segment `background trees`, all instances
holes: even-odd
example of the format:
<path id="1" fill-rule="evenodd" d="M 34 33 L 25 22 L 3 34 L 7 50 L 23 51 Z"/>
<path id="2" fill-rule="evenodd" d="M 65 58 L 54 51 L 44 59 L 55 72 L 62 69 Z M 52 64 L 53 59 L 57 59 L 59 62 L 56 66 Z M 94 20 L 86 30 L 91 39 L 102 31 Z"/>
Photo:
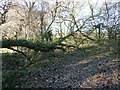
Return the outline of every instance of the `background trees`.
<path id="1" fill-rule="evenodd" d="M 94 4 L 93 3 L 89 1 L 85 2 L 79 1 L 81 2 L 71 1 L 56 1 L 52 4 L 49 3 L 45 1 L 29 1 L 23 0 L 21 3 L 12 1 L 8 1 L 1 3 L 1 25 L 0 29 L 2 30 L 2 38 L 4 39 L 8 39 L 8 38 L 17 40 L 21 39 L 37 41 L 50 43 L 51 46 L 53 45 L 51 43 L 54 43 L 55 47 L 59 48 L 58 47 L 62 49 L 69 46 L 74 47 L 79 48 L 82 46 L 90 46 L 96 44 L 107 44 L 109 48 L 109 50 L 117 51 L 118 53 L 119 33 L 119 10 L 118 8 L 119 2 L 104 2 L 102 6 L 103 7 L 97 7 L 98 3 Z M 84 10 L 82 9 L 87 6 L 88 6 L 89 11 L 87 13 L 89 14 L 83 14 Z"/>

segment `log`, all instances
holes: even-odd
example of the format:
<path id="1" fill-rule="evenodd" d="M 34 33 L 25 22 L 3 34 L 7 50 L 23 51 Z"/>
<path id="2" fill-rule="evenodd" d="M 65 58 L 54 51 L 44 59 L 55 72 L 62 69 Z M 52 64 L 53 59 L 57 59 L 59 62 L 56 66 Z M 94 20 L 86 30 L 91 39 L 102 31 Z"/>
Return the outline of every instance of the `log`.
<path id="1" fill-rule="evenodd" d="M 0 42 L 2 42 L 2 48 L 8 48 L 16 46 L 26 47 L 27 48 L 32 49 L 36 51 L 42 51 L 40 52 L 49 51 L 55 49 L 57 49 L 55 45 L 53 44 L 45 43 L 38 41 L 34 42 L 30 40 L 19 39 L 19 40 L 8 39 L 4 39 L 1 41 Z M 59 49 L 59 48 L 58 47 L 58 49 Z"/>

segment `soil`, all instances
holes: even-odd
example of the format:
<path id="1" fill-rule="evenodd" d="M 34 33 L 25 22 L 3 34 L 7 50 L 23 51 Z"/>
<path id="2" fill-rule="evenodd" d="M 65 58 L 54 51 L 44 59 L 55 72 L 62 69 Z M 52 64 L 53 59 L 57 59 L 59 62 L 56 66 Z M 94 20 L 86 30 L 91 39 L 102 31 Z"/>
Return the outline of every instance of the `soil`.
<path id="1" fill-rule="evenodd" d="M 81 58 L 80 54 L 78 53 L 71 54 L 57 58 L 57 56 L 55 56 L 53 60 L 50 60 L 51 64 L 46 68 L 42 70 L 38 68 L 37 67 L 36 72 L 33 73 L 32 70 L 29 71 L 30 75 L 20 79 L 23 81 L 19 84 L 14 86 L 16 88 L 44 88 L 48 87 L 55 88 L 119 88 L 119 78 L 120 80 L 119 73 L 120 75 L 119 68 L 119 61 L 115 61 L 115 57 L 112 56 L 112 57 L 107 53 L 103 53 L 105 52 L 98 54 L 87 57 Z"/>

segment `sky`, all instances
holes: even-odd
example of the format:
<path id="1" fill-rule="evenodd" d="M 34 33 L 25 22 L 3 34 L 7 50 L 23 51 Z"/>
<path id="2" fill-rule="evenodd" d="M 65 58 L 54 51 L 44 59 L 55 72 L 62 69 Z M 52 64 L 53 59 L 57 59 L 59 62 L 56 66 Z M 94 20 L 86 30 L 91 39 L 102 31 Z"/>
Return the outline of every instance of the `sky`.
<path id="1" fill-rule="evenodd" d="M 28 1 L 33 2 L 31 1 L 35 2 L 33 1 L 40 2 L 38 3 L 45 1 L 43 2 L 48 2 L 51 7 L 54 3 L 55 4 L 56 1 L 60 2 L 61 1 L 66 2 L 70 1 L 75 2 L 79 2 L 80 4 L 84 2 L 86 2 L 86 5 L 88 1 L 90 1 L 92 5 L 96 5 L 97 7 L 101 7 L 103 2 L 107 1 L 108 2 L 112 2 L 110 1 L 115 2 L 116 2 L 120 1 L 120 0 L 12 0 L 20 3 L 24 3 L 22 2 L 25 1 L 30 2 Z M 90 11 L 89 6 L 87 4 L 84 8 L 84 10 L 86 13 L 84 14 L 88 14 Z"/>
<path id="2" fill-rule="evenodd" d="M 22 2 L 25 1 L 30 2 L 28 1 L 33 2 L 31 1 L 35 2 L 33 1 L 40 2 L 44 2 L 42 1 L 47 2 L 48 2 L 50 6 L 54 4 L 55 4 L 56 1 L 61 2 L 59 1 L 68 2 L 69 1 L 83 3 L 84 2 L 88 3 L 86 2 L 90 1 L 92 5 L 96 5 L 97 7 L 101 7 L 102 3 L 106 1 L 108 2 L 112 2 L 110 1 L 115 2 L 116 2 L 120 1 L 120 0 L 12 0 L 20 3 L 24 3 Z M 90 10 L 88 6 L 87 6 L 83 9 L 88 12 L 90 11 L 88 10 Z M 3 1 L 4 1 L 5 0 L 3 0 Z"/>

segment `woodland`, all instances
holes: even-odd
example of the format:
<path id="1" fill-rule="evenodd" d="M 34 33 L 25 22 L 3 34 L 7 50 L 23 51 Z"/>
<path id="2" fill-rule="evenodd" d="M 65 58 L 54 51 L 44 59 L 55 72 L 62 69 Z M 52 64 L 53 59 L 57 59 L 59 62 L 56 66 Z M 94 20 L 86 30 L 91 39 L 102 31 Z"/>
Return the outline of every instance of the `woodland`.
<path id="1" fill-rule="evenodd" d="M 0 0 L 0 29 L 1 33 L 0 46 L 0 51 L 1 59 L 0 64 L 2 88 L 62 88 L 119 88 L 120 78 L 120 72 L 119 68 L 120 62 L 120 1 L 118 0 L 83 0 L 23 0 Z"/>

